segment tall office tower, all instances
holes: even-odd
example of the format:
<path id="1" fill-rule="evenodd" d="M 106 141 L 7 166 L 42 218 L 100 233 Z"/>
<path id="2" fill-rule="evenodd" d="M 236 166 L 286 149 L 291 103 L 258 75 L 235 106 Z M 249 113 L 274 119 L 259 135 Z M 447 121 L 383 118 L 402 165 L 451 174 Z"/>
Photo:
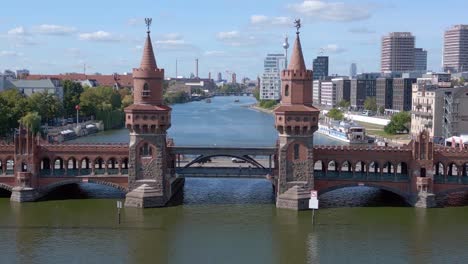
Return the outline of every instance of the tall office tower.
<path id="1" fill-rule="evenodd" d="M 284 54 L 267 54 L 267 55 L 264 61 L 264 72 L 261 79 L 260 92 L 260 98 L 263 100 L 279 100 L 281 97 L 281 83 L 280 72 L 286 68 L 286 58 Z"/>
<path id="2" fill-rule="evenodd" d="M 328 56 L 319 56 L 313 60 L 313 79 L 316 80 L 322 80 L 326 78 L 328 76 L 329 72 L 329 60 Z"/>
<path id="3" fill-rule="evenodd" d="M 443 65 L 444 71 L 459 72 L 468 71 L 468 25 L 456 25 L 444 32 L 444 42 Z"/>
<path id="4" fill-rule="evenodd" d="M 417 71 L 426 71 L 427 69 L 427 51 L 421 48 L 415 48 L 414 52 L 415 58 L 415 66 L 414 70 Z"/>
<path id="5" fill-rule="evenodd" d="M 356 63 L 352 63 L 350 67 L 350 75 L 348 75 L 352 78 L 354 78 L 357 74 L 357 67 Z"/>
<path id="6" fill-rule="evenodd" d="M 220 82 L 222 81 L 222 73 L 220 72 L 218 72 L 217 77 L 217 81 Z"/>
<path id="7" fill-rule="evenodd" d="M 236 84 L 237 82 L 237 77 L 236 73 L 232 73 L 232 82 L 231 80 L 232 84 Z"/>
<path id="8" fill-rule="evenodd" d="M 399 72 L 414 71 L 415 67 L 415 37 L 409 32 L 393 32 L 388 35 L 382 38 L 381 63 L 381 72 Z"/>

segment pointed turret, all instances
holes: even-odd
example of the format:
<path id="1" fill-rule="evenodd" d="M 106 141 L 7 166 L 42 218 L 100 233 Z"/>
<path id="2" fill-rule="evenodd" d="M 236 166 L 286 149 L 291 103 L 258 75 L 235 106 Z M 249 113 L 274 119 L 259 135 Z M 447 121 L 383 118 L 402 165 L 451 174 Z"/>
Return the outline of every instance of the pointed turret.
<path id="1" fill-rule="evenodd" d="M 150 35 L 150 31 L 147 31 L 147 36 L 145 44 L 143 51 L 143 54 L 141 63 L 140 68 L 143 69 L 155 69 L 158 67 L 157 66 L 153 49 Z"/>
<path id="2" fill-rule="evenodd" d="M 300 41 L 299 32 L 297 32 L 296 37 L 296 38 L 291 56 L 290 62 L 288 66 L 288 70 L 305 71 L 306 69 Z"/>

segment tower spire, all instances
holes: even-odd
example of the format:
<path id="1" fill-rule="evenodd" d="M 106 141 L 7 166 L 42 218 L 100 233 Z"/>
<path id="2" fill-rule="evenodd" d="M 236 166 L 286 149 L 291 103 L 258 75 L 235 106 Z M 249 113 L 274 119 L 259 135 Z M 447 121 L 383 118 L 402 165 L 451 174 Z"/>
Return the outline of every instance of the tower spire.
<path id="1" fill-rule="evenodd" d="M 145 22 L 147 27 L 147 36 L 145 44 L 143 51 L 142 62 L 141 60 L 140 68 L 145 69 L 157 69 L 157 66 L 153 49 L 150 34 L 150 27 L 152 22 L 152 18 L 145 18 Z"/>
<path id="2" fill-rule="evenodd" d="M 301 23 L 299 18 L 295 22 L 295 26 L 297 29 L 296 34 L 296 38 L 291 55 L 291 57 L 290 62 L 288 66 L 288 70 L 296 70 L 305 71 L 306 69 L 305 63 L 302 51 L 302 49 L 300 41 L 300 34 L 299 30 L 301 27 Z"/>

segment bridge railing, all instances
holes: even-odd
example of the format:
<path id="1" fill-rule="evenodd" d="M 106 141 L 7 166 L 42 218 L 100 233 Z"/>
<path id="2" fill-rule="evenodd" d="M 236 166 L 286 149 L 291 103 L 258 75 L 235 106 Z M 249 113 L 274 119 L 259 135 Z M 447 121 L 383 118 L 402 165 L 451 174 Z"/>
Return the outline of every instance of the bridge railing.
<path id="1" fill-rule="evenodd" d="M 357 181 L 355 180 L 364 181 L 375 181 L 398 182 L 408 182 L 409 178 L 407 174 L 383 173 L 376 173 L 354 172 L 348 172 L 328 171 L 326 172 L 318 170 L 314 170 L 314 175 L 315 179 L 324 180 L 350 180 Z"/>

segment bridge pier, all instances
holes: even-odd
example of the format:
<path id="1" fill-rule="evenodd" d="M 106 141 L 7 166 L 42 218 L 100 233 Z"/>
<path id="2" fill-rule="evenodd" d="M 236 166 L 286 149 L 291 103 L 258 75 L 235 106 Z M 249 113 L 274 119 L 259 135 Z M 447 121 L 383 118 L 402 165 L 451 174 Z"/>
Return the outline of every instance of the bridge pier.
<path id="1" fill-rule="evenodd" d="M 36 190 L 36 189 L 29 187 L 22 187 L 18 186 L 13 188 L 11 194 L 10 201 L 17 202 L 32 202 L 37 200 L 39 196 L 39 195 Z"/>
<path id="2" fill-rule="evenodd" d="M 436 198 L 435 194 L 426 192 L 419 192 L 411 197 L 410 199 L 410 203 L 413 207 L 420 208 L 433 208 L 437 206 L 435 198 Z"/>

